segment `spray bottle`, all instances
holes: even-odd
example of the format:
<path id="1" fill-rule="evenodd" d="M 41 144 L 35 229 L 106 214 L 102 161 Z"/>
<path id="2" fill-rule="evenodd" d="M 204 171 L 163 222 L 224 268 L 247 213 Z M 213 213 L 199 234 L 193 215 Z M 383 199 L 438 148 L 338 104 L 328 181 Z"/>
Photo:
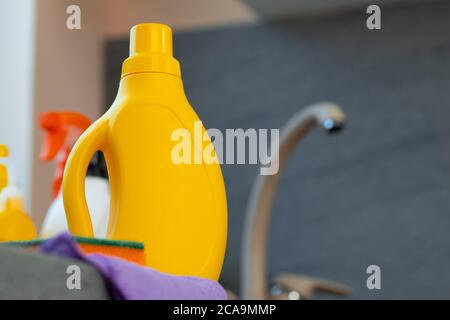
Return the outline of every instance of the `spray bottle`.
<path id="1" fill-rule="evenodd" d="M 56 167 L 53 180 L 53 201 L 49 208 L 43 223 L 41 231 L 41 236 L 45 238 L 54 236 L 60 233 L 68 230 L 67 222 L 61 194 L 61 186 L 66 162 L 72 147 L 81 135 L 89 126 L 91 122 L 88 118 L 81 114 L 73 112 L 48 112 L 41 114 L 39 121 L 39 126 L 45 131 L 45 135 L 42 146 L 40 156 L 41 161 L 47 162 L 52 161 L 56 162 Z M 109 186 L 106 174 L 106 170 L 101 153 L 96 153 L 90 164 L 85 182 L 88 206 L 93 215 L 93 226 L 95 231 L 99 238 L 104 238 L 106 234 L 109 212 Z"/>

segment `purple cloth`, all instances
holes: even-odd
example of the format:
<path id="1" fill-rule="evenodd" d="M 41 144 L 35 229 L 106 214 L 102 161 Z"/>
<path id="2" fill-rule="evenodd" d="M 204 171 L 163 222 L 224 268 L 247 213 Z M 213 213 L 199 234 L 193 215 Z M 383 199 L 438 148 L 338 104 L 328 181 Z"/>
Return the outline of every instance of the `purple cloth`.
<path id="1" fill-rule="evenodd" d="M 207 279 L 196 277 L 180 276 L 176 276 L 163 273 L 151 268 L 141 266 L 116 257 L 99 254 L 93 254 L 85 255 L 80 251 L 78 246 L 70 234 L 64 233 L 56 237 L 48 240 L 41 246 L 40 251 L 48 254 L 55 255 L 77 259 L 88 263 L 98 270 L 101 274 L 109 287 L 112 299 L 151 300 L 226 300 L 227 296 L 225 291 L 217 282 Z"/>

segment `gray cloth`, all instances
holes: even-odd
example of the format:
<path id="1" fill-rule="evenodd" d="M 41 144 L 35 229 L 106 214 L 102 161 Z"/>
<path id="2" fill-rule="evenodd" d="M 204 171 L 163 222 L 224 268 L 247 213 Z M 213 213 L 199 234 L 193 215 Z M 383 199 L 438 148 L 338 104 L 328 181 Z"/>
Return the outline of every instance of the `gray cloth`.
<path id="1" fill-rule="evenodd" d="M 0 299 L 25 299 L 29 300 L 46 299 L 93 299 L 100 300 L 109 299 L 109 295 L 102 278 L 98 272 L 92 267 L 86 264 L 76 260 L 67 259 L 36 253 L 24 252 L 23 249 L 11 248 L 1 244 L 0 249 Z M 72 273 L 68 274 L 66 272 L 70 265 L 77 265 L 80 269 L 81 289 L 69 290 L 66 283 L 68 278 Z"/>

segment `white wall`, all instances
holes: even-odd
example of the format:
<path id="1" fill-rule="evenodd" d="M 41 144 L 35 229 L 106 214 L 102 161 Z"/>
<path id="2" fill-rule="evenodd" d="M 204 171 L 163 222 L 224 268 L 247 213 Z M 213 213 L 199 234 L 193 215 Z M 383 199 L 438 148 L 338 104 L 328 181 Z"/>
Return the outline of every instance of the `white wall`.
<path id="1" fill-rule="evenodd" d="M 255 22 L 259 19 L 257 14 L 251 9 L 239 0 L 148 0 L 96 0 L 100 5 L 104 21 L 103 24 L 103 34 L 109 37 L 122 36 L 128 32 L 130 28 L 136 24 L 146 22 L 158 22 L 170 25 L 175 31 L 196 29 Z"/>
<path id="2" fill-rule="evenodd" d="M 32 143 L 31 139 L 32 133 L 33 101 L 34 54 L 35 0 L 17 0 L 15 1 L 0 1 L 0 37 L 2 45 L 0 52 L 0 69 L 2 73 L 0 80 L 0 143 L 7 144 L 10 148 L 11 157 L 16 164 L 17 180 L 26 197 L 28 211 L 31 207 L 31 179 Z"/>

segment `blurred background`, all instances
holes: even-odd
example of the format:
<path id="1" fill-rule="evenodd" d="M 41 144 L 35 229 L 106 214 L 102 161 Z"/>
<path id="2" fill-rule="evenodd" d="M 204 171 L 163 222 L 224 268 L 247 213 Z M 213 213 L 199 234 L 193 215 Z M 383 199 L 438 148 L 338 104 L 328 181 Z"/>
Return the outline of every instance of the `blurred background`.
<path id="1" fill-rule="evenodd" d="M 450 1 L 380 1 L 382 30 L 368 30 L 366 9 L 373 1 L 341 0 L 78 0 L 18 0 L 0 2 L 0 64 L 4 74 L 0 79 L 0 142 L 8 145 L 17 168 L 19 185 L 26 195 L 27 207 L 37 225 L 41 223 L 51 201 L 53 165 L 39 163 L 38 156 L 42 138 L 36 119 L 41 112 L 53 110 L 75 110 L 94 120 L 106 111 L 114 99 L 119 81 L 121 64 L 128 54 L 128 32 L 133 25 L 144 22 L 160 22 L 173 26 L 175 55 L 181 63 L 187 96 L 207 128 L 279 128 L 297 111 L 309 104 L 325 100 L 338 103 L 348 115 L 348 125 L 342 134 L 329 136 L 317 129 L 299 146 L 284 173 L 273 211 L 269 243 L 269 275 L 273 276 L 282 272 L 292 272 L 325 278 L 347 284 L 353 289 L 351 298 L 450 298 L 450 243 L 448 236 L 450 219 Z M 259 171 L 257 166 L 224 165 L 222 169 L 227 189 L 229 212 L 229 239 L 221 283 L 235 292 L 239 291 L 240 260 L 244 215 L 252 184 Z M 366 268 L 372 264 L 380 265 L 382 272 L 382 290 L 368 290 Z M 74 3 L 81 7 L 81 30 L 68 30 L 66 8 Z"/>

